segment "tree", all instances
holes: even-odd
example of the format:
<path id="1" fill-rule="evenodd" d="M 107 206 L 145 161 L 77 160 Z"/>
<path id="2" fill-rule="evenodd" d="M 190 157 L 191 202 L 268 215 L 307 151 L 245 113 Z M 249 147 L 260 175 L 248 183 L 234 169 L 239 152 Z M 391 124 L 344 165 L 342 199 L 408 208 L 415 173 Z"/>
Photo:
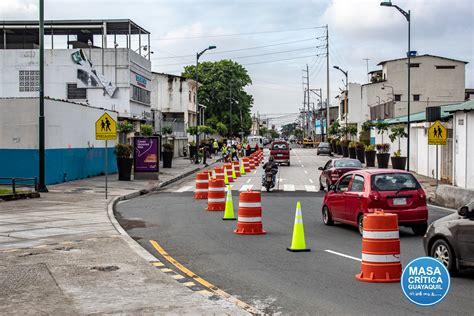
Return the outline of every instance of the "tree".
<path id="1" fill-rule="evenodd" d="M 392 143 L 396 140 L 398 140 L 398 150 L 393 154 L 397 157 L 400 157 L 401 155 L 401 138 L 405 138 L 409 135 L 405 132 L 405 127 L 402 125 L 397 125 L 393 127 L 390 128 L 391 132 L 389 135 L 389 137 Z"/>
<path id="2" fill-rule="evenodd" d="M 384 143 L 383 136 L 384 138 L 384 133 L 388 131 L 389 124 L 383 121 L 380 121 L 375 124 L 375 128 L 377 129 L 377 133 L 380 134 L 381 134 L 382 140 L 382 144 Z"/>
<path id="3" fill-rule="evenodd" d="M 274 129 L 270 129 L 269 132 L 272 139 L 275 139 L 279 137 L 279 132 Z"/>
<path id="4" fill-rule="evenodd" d="M 252 122 L 251 117 L 251 108 L 253 104 L 253 97 L 245 92 L 244 88 L 252 83 L 251 79 L 246 70 L 243 66 L 231 60 L 222 60 L 214 62 L 201 62 L 198 69 L 199 81 L 202 85 L 199 89 L 199 102 L 206 106 L 206 124 L 215 129 L 220 133 L 216 126 L 218 122 L 225 124 L 228 132 L 232 130 L 232 136 L 238 136 L 242 130 L 247 135 L 250 131 Z M 186 66 L 182 74 L 186 78 L 195 79 L 196 65 L 191 66 Z M 232 104 L 232 113 L 231 115 L 229 105 Z M 230 127 L 230 121 L 233 123 Z"/>
<path id="5" fill-rule="evenodd" d="M 219 135 L 223 136 L 227 135 L 228 131 L 227 126 L 221 122 L 218 122 L 215 127 L 215 128 Z"/>
<path id="6" fill-rule="evenodd" d="M 259 135 L 264 136 L 265 136 L 269 133 L 269 129 L 265 127 L 263 127 L 259 129 Z"/>

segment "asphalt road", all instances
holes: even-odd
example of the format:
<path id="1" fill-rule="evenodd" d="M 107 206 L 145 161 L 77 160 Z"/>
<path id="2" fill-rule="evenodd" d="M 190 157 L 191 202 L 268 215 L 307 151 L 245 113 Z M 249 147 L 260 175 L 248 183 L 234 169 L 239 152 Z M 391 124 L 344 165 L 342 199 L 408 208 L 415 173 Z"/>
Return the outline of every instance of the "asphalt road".
<path id="1" fill-rule="evenodd" d="M 404 296 L 398 283 L 386 284 L 365 283 L 355 280 L 354 275 L 360 272 L 361 240 L 356 228 L 344 225 L 326 226 L 321 221 L 321 205 L 324 192 L 314 192 L 306 186 L 316 185 L 318 177 L 317 167 L 323 165 L 328 157 L 317 157 L 313 149 L 293 149 L 292 154 L 292 166 L 280 168 L 280 189 L 274 192 L 262 192 L 263 225 L 268 234 L 260 236 L 245 236 L 233 234 L 236 221 L 222 221 L 222 212 L 205 212 L 206 201 L 193 200 L 193 192 L 182 189 L 194 183 L 191 179 L 186 179 L 162 192 L 141 197 L 119 205 L 117 210 L 123 218 L 122 222 L 129 234 L 153 254 L 157 254 L 148 240 L 157 240 L 170 255 L 195 273 L 231 294 L 269 313 L 336 314 L 406 314 L 410 313 L 472 314 L 474 307 L 472 296 L 474 288 L 474 274 L 470 272 L 452 279 L 450 294 L 443 301 L 434 307 L 419 307 L 409 302 Z M 286 251 L 291 242 L 296 201 L 301 201 L 305 228 L 306 241 L 312 252 L 294 253 Z M 401 227 L 401 254 L 403 266 L 414 258 L 424 255 L 421 238 L 413 236 L 411 230 Z M 253 189 L 259 189 L 260 176 L 259 172 L 241 178 L 233 186 L 234 207 L 236 206 L 238 191 L 244 185 L 253 185 Z M 442 209 L 430 208 L 430 221 L 450 213 Z"/>

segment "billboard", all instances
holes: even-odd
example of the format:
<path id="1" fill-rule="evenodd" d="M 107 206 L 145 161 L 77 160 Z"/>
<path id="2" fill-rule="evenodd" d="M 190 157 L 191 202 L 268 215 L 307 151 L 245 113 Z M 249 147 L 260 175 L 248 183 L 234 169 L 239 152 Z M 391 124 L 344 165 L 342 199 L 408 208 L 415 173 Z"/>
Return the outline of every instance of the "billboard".
<path id="1" fill-rule="evenodd" d="M 134 172 L 159 172 L 159 137 L 134 137 Z"/>

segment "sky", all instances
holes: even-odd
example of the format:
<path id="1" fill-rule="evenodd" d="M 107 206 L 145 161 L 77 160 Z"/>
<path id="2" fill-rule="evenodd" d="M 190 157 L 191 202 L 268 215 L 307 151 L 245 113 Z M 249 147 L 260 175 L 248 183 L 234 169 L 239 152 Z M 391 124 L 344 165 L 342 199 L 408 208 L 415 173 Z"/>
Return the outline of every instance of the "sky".
<path id="1" fill-rule="evenodd" d="M 336 65 L 348 71 L 350 82 L 367 83 L 367 58 L 369 71 L 379 69 L 377 65 L 380 61 L 403 57 L 407 50 L 407 34 L 408 24 L 405 19 L 395 8 L 381 7 L 380 0 L 204 0 L 83 0 L 79 1 L 61 0 L 45 0 L 45 19 L 129 19 L 151 32 L 152 62 L 152 71 L 176 74 L 180 74 L 184 66 L 195 63 L 195 54 L 212 44 L 218 47 L 203 54 L 199 61 L 211 61 L 223 59 L 232 59 L 244 65 L 252 78 L 253 84 L 246 90 L 254 96 L 253 112 L 270 114 L 282 121 L 292 119 L 291 113 L 297 113 L 303 104 L 303 71 L 308 63 L 310 89 L 323 89 L 323 98 L 327 98 L 326 91 L 325 24 L 329 29 L 330 83 L 330 100 L 343 88 L 344 75 L 331 67 Z M 469 62 L 466 67 L 466 88 L 474 88 L 474 2 L 470 0 L 395 0 L 391 1 L 406 11 L 411 10 L 411 48 L 421 54 L 432 54 Z M 0 20 L 38 19 L 38 0 L 0 0 Z M 317 102 L 318 97 L 312 93 L 311 102 Z"/>

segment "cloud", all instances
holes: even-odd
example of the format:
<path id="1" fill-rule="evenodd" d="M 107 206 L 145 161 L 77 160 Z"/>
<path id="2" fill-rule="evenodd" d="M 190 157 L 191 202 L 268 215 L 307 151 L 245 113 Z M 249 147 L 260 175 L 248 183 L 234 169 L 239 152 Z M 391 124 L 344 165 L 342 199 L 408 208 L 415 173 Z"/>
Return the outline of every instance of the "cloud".
<path id="1" fill-rule="evenodd" d="M 32 0 L 0 0 L 0 19 L 4 20 L 11 19 L 30 19 L 35 17 L 38 13 L 38 4 L 37 6 L 38 1 Z"/>

